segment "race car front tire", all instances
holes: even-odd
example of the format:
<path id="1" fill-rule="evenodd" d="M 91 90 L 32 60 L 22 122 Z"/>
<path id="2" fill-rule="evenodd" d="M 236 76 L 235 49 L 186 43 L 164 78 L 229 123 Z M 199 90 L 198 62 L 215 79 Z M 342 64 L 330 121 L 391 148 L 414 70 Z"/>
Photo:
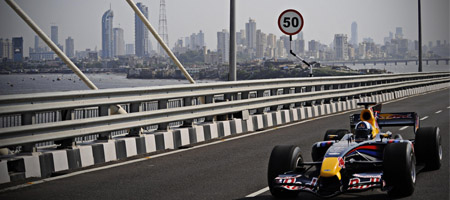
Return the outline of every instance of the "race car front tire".
<path id="1" fill-rule="evenodd" d="M 388 196 L 396 198 L 410 196 L 414 191 L 416 176 L 416 165 L 415 156 L 412 147 L 411 143 L 393 143 L 386 145 L 384 150 L 383 167 L 383 179 L 385 180 L 387 188 L 391 188 L 388 191 Z"/>
<path id="2" fill-rule="evenodd" d="M 425 164 L 425 168 L 428 170 L 435 170 L 439 169 L 441 165 L 442 155 L 441 137 L 439 131 L 439 127 L 424 127 L 418 129 L 416 133 L 415 140 L 415 149 L 417 158 L 417 162 L 420 163 Z"/>
<path id="3" fill-rule="evenodd" d="M 300 148 L 295 146 L 289 145 L 278 145 L 273 148 L 270 158 L 269 162 L 268 171 L 268 183 L 271 194 L 275 197 L 279 198 L 283 198 L 294 197 L 298 195 L 298 191 L 292 191 L 279 188 L 275 188 L 274 180 L 277 176 L 289 171 L 294 171 L 299 164 L 303 162 L 303 159 L 301 153 Z"/>

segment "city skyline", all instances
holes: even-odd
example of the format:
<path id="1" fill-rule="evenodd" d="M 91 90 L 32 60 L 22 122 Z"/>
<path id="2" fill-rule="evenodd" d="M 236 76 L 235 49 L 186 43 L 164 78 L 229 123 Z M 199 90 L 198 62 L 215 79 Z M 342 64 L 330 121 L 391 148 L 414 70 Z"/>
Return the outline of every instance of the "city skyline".
<path id="1" fill-rule="evenodd" d="M 351 24 L 354 20 L 358 25 L 358 38 L 373 38 L 376 43 L 382 44 L 384 39 L 390 32 L 394 32 L 396 27 L 403 27 L 404 37 L 413 40 L 417 39 L 417 4 L 409 1 L 398 1 L 388 4 L 390 1 L 364 2 L 359 2 L 352 0 L 341 1 L 343 5 L 336 6 L 334 2 L 329 1 L 323 2 L 317 2 L 305 1 L 300 7 L 298 2 L 286 1 L 281 1 L 277 4 L 267 1 L 249 1 L 238 2 L 237 17 L 237 30 L 245 29 L 245 24 L 249 18 L 255 19 L 258 29 L 265 33 L 274 33 L 278 38 L 282 35 L 278 28 L 275 21 L 269 19 L 277 17 L 282 10 L 289 8 L 296 8 L 305 16 L 305 26 L 303 30 L 305 41 L 316 40 L 328 45 L 333 42 L 334 34 L 344 34 L 351 35 Z M 75 40 L 75 50 L 94 49 L 101 49 L 100 27 L 102 14 L 108 9 L 110 2 L 115 15 L 113 27 L 120 27 L 124 29 L 124 39 L 126 44 L 133 43 L 134 39 L 134 25 L 133 20 L 134 14 L 129 6 L 121 1 L 114 1 L 92 2 L 92 6 L 86 7 L 86 17 L 96 15 L 97 17 L 78 23 L 84 16 L 71 17 L 71 10 L 57 9 L 62 6 L 71 7 L 72 2 L 60 2 L 49 0 L 43 0 L 41 5 L 36 6 L 35 3 L 18 1 L 19 5 L 32 17 L 45 32 L 49 33 L 49 27 L 55 24 L 59 26 L 59 37 L 64 39 L 70 36 Z M 228 27 L 229 1 L 220 1 L 209 7 L 212 3 L 207 1 L 199 0 L 193 0 L 188 4 L 182 1 L 170 1 L 166 3 L 169 38 L 174 41 L 201 30 L 205 33 L 205 42 L 208 49 L 216 50 L 217 44 L 217 32 Z M 437 0 L 422 3 L 423 34 L 424 45 L 437 40 L 448 40 L 448 13 L 438 11 L 448 8 L 448 2 Z M 34 34 L 4 2 L 0 3 L 2 29 L 0 33 L 0 38 L 24 37 L 24 55 L 28 55 L 28 47 L 33 47 L 33 40 Z M 159 1 L 136 1 L 135 3 L 142 2 L 148 6 L 150 21 L 155 28 L 158 24 Z M 44 10 L 48 10 L 47 6 L 53 7 L 56 13 L 64 11 L 69 13 L 58 18 L 49 20 L 41 14 Z M 373 9 L 382 8 L 387 12 L 368 14 L 357 16 L 360 12 L 373 4 Z M 198 18 L 197 5 L 206 8 L 204 15 L 209 17 Z M 80 29 L 86 32 L 99 32 L 88 37 L 80 35 Z M 246 8 L 258 5 L 260 12 L 247 9 L 248 13 L 242 11 Z M 84 6 L 91 5 L 82 1 L 78 4 Z M 327 11 L 331 12 L 321 12 L 321 16 L 313 10 Z M 350 8 L 358 8 L 349 15 Z M 275 7 L 268 13 L 264 13 L 268 8 Z M 88 28 L 88 24 L 95 24 L 95 27 Z M 156 42 L 150 34 L 150 42 Z M 69 31 L 76 26 L 78 31 Z M 10 23 L 4 23 L 6 18 Z M 338 24 L 335 20 L 341 20 Z M 175 44 L 169 44 L 171 48 Z M 190 23 L 185 22 L 188 18 Z M 207 15 L 212 12 L 216 14 Z"/>

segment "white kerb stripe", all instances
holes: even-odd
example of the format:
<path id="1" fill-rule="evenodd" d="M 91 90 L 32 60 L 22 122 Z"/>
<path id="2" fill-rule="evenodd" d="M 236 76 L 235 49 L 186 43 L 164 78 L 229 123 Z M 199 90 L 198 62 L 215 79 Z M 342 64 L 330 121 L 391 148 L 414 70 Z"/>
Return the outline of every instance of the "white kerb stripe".
<path id="1" fill-rule="evenodd" d="M 144 134 L 146 149 L 146 153 L 148 153 L 156 151 L 156 146 L 155 135 L 153 134 L 146 134 L 145 136 Z"/>
<path id="2" fill-rule="evenodd" d="M 205 139 L 204 130 L 202 126 L 197 126 L 199 127 L 195 127 L 195 131 L 197 139 L 197 142 L 201 142 L 205 141 Z"/>
<path id="3" fill-rule="evenodd" d="M 68 161 L 67 154 L 66 150 L 57 150 L 59 151 L 54 151 L 50 152 L 53 156 L 54 166 L 55 172 L 61 171 L 69 169 L 68 165 Z"/>
<path id="4" fill-rule="evenodd" d="M 115 146 L 115 142 L 111 140 L 106 143 L 102 143 L 104 148 L 105 159 L 105 163 L 106 162 L 117 160 L 116 150 Z"/>
<path id="5" fill-rule="evenodd" d="M 94 159 L 93 155 L 92 146 L 90 145 L 86 146 L 79 146 L 79 147 L 81 162 L 82 167 L 84 167 L 94 165 Z"/>
<path id="6" fill-rule="evenodd" d="M 185 128 L 181 129 L 179 129 L 180 133 L 181 141 L 181 145 L 183 146 L 188 145 L 190 144 L 189 129 Z"/>
<path id="7" fill-rule="evenodd" d="M 25 178 L 34 177 L 41 177 L 40 166 L 39 160 L 39 156 L 38 155 L 34 155 L 30 156 L 23 156 L 25 168 Z"/>
<path id="8" fill-rule="evenodd" d="M 10 177 L 8 171 L 7 165 L 7 161 L 5 159 L 4 161 L 0 161 L 0 183 L 5 183 L 10 182 Z"/>
<path id="9" fill-rule="evenodd" d="M 236 129 L 234 130 L 236 130 L 236 134 L 242 133 L 243 132 L 242 127 L 242 120 L 240 119 L 235 119 L 234 122 L 235 120 L 235 125 Z"/>
<path id="10" fill-rule="evenodd" d="M 135 138 L 124 138 L 125 143 L 126 153 L 127 157 L 131 157 L 132 156 L 137 155 L 136 140 Z"/>
<path id="11" fill-rule="evenodd" d="M 222 122 L 223 126 L 223 130 L 224 136 L 228 136 L 231 135 L 230 122 L 231 121 L 224 121 Z"/>

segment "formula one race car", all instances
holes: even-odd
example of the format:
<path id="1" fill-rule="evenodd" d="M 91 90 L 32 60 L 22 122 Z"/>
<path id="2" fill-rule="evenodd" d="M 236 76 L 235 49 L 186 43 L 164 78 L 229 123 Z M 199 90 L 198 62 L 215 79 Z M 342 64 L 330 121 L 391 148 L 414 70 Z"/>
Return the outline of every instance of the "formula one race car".
<path id="1" fill-rule="evenodd" d="M 332 197 L 343 193 L 358 192 L 378 188 L 387 192 L 390 197 L 402 197 L 409 196 L 414 192 L 416 173 L 424 169 L 429 170 L 436 170 L 440 168 L 442 157 L 441 139 L 438 127 L 429 127 L 419 128 L 419 117 L 415 112 L 395 113 L 380 113 L 381 105 L 373 102 L 357 103 L 366 107 L 361 112 L 350 116 L 351 131 L 343 130 L 328 130 L 324 137 L 324 141 L 315 143 L 312 147 L 312 162 L 304 162 L 301 152 L 299 147 L 282 145 L 274 147 L 270 157 L 268 169 L 268 184 L 272 195 L 276 197 L 295 197 L 300 192 L 310 192 L 321 197 Z M 390 132 L 380 132 L 382 126 L 414 126 L 415 140 L 405 140 L 399 135 L 394 135 Z"/>

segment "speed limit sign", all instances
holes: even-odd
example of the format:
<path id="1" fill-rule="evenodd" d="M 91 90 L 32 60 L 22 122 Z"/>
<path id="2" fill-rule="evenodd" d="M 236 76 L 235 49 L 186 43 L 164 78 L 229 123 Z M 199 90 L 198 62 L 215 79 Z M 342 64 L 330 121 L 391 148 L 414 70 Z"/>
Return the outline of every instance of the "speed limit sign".
<path id="1" fill-rule="evenodd" d="M 303 27 L 304 22 L 303 19 L 302 15 L 297 11 L 293 9 L 290 9 L 283 11 L 279 17 L 278 21 L 278 25 L 281 31 L 286 34 L 289 35 L 294 35 L 300 32 Z"/>

